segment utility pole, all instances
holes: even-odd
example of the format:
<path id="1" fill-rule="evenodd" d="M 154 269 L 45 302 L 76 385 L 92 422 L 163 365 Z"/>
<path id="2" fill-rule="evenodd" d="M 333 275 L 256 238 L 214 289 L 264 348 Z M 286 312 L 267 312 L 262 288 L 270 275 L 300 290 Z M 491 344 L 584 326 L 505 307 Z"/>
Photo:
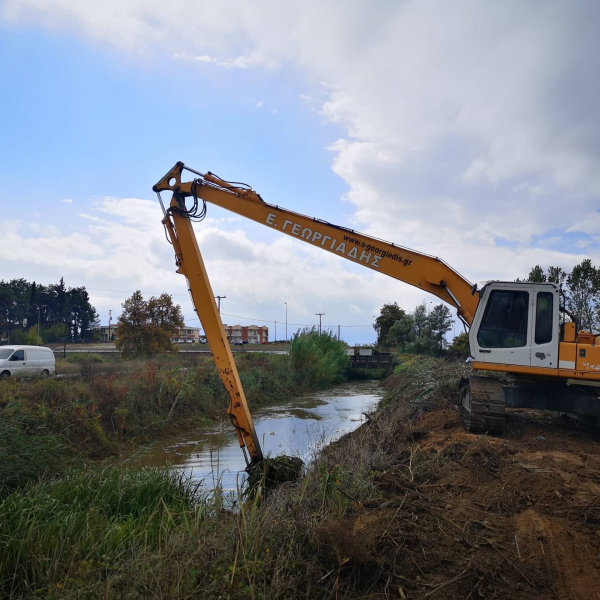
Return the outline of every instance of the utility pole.
<path id="1" fill-rule="evenodd" d="M 276 329 L 277 321 L 274 321 L 275 327 L 275 340 L 273 341 L 277 342 L 277 338 Z"/>
<path id="2" fill-rule="evenodd" d="M 341 338 L 340 335 L 340 325 L 338 325 L 338 342 L 339 342 Z"/>
<path id="3" fill-rule="evenodd" d="M 319 316 L 319 335 L 321 335 L 321 317 L 326 313 L 316 313 L 317 316 Z"/>
<path id="4" fill-rule="evenodd" d="M 111 324 L 112 310 L 109 310 L 109 322 L 108 333 L 107 338 L 110 343 L 111 340 Z"/>
<path id="5" fill-rule="evenodd" d="M 220 300 L 226 298 L 226 296 L 215 296 L 215 297 L 218 301 L 218 311 L 220 314 Z"/>
<path id="6" fill-rule="evenodd" d="M 37 310 L 38 315 L 37 332 L 37 341 L 36 345 L 40 346 L 39 345 L 39 341 L 40 335 L 39 336 L 40 326 L 40 308 L 38 305 Z"/>
<path id="7" fill-rule="evenodd" d="M 287 311 L 287 302 L 285 302 L 285 312 L 286 316 L 285 333 L 285 340 L 287 344 L 288 336 L 288 328 L 287 330 L 288 321 L 287 316 L 288 318 Z"/>

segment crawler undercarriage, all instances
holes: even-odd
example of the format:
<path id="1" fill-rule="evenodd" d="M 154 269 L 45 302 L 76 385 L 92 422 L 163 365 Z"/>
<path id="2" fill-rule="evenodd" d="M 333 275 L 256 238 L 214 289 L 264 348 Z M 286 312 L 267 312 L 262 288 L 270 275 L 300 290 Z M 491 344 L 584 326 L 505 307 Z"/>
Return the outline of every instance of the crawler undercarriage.
<path id="1" fill-rule="evenodd" d="M 503 378 L 474 376 L 462 379 L 459 386 L 458 402 L 467 431 L 474 433 L 502 434 L 505 422 L 506 408 L 527 408 L 549 410 L 572 415 L 588 425 L 596 425 L 600 416 L 600 387 L 596 385 L 583 385 L 575 382 L 544 378 L 520 377 L 515 376 Z"/>

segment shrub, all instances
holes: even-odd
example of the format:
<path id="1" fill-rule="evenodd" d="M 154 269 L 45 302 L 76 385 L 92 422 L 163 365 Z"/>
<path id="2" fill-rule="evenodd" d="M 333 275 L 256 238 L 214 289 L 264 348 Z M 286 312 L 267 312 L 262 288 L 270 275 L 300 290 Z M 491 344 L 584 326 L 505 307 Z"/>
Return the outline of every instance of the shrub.
<path id="1" fill-rule="evenodd" d="M 302 385 L 322 387 L 344 381 L 345 373 L 349 359 L 346 353 L 346 345 L 338 341 L 332 333 L 328 332 L 319 333 L 315 328 L 305 329 L 294 335 L 289 345 L 289 355 L 290 367 Z"/>

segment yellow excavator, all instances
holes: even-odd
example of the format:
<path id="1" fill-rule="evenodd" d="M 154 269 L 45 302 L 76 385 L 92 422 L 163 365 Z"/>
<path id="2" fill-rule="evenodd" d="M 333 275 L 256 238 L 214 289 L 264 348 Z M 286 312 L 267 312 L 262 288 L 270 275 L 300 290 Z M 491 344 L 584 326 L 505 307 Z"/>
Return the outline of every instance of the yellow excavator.
<path id="1" fill-rule="evenodd" d="M 500 434 L 505 423 L 505 407 L 547 409 L 576 415 L 595 421 L 600 417 L 600 388 L 593 382 L 600 382 L 600 337 L 579 329 L 576 320 L 566 320 L 560 302 L 560 287 L 553 283 L 489 281 L 480 290 L 441 259 L 267 203 L 246 184 L 226 181 L 211 173 L 200 173 L 179 162 L 152 188 L 157 194 L 164 213 L 163 223 L 175 250 L 178 271 L 186 276 L 194 305 L 203 327 L 222 380 L 230 397 L 228 412 L 249 465 L 263 460 L 261 449 L 192 226 L 192 221 L 204 219 L 207 202 L 216 205 L 322 249 L 431 293 L 454 307 L 458 316 L 469 330 L 469 343 L 473 370 L 503 373 L 510 377 L 472 376 L 461 384 L 459 399 L 465 425 L 470 432 Z M 166 210 L 160 192 L 173 192 L 170 205 Z M 191 173 L 188 181 L 182 181 L 184 171 Z"/>

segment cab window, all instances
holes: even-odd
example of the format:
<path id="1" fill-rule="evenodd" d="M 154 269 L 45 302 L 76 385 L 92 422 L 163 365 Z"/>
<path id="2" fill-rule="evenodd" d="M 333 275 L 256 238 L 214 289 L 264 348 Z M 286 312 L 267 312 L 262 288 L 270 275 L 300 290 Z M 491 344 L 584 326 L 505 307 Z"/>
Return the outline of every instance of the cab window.
<path id="1" fill-rule="evenodd" d="M 535 340 L 535 344 L 544 344 L 552 341 L 553 333 L 553 294 L 548 292 L 541 292 L 537 294 L 536 309 Z"/>
<path id="2" fill-rule="evenodd" d="M 529 293 L 525 291 L 493 290 L 490 295 L 487 303 L 477 337 L 479 346 L 483 348 L 507 348 L 522 347 L 526 345 L 527 339 Z"/>
<path id="3" fill-rule="evenodd" d="M 13 353 L 13 354 L 10 359 L 10 361 L 25 361 L 24 350 L 18 350 Z"/>

